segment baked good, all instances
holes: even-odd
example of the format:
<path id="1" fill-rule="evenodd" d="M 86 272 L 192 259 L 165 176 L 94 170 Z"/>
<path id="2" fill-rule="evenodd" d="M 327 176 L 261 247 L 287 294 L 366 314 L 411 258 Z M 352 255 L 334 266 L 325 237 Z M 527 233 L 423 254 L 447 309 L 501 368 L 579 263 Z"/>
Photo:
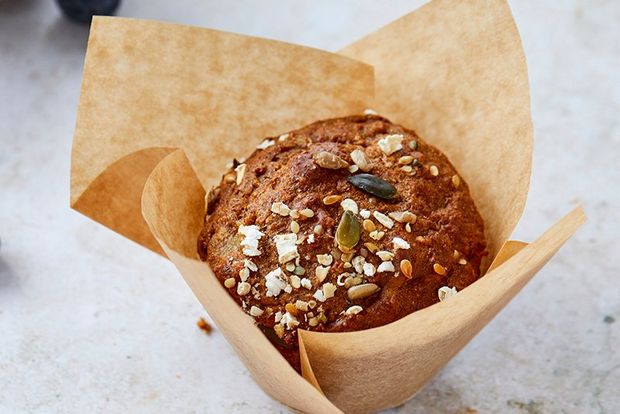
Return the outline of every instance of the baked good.
<path id="1" fill-rule="evenodd" d="M 419 138 L 416 133 L 377 115 L 362 115 L 319 121 L 297 130 L 264 140 L 247 160 L 235 161 L 218 186 L 209 192 L 204 227 L 198 239 L 198 251 L 230 294 L 256 322 L 290 363 L 299 371 L 297 328 L 334 332 L 362 330 L 383 325 L 437 302 L 474 282 L 480 275 L 480 263 L 486 252 L 483 221 L 471 197 L 467 186 L 445 155 Z"/>

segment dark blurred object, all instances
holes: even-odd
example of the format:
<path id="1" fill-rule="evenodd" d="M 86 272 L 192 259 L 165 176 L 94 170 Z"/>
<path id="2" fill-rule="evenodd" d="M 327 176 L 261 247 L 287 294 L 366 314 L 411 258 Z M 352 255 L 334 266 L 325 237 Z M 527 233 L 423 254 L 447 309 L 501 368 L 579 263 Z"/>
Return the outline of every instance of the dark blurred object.
<path id="1" fill-rule="evenodd" d="M 113 15 L 120 3 L 120 0 L 56 0 L 65 15 L 72 20 L 82 23 L 90 23 L 93 15 Z"/>

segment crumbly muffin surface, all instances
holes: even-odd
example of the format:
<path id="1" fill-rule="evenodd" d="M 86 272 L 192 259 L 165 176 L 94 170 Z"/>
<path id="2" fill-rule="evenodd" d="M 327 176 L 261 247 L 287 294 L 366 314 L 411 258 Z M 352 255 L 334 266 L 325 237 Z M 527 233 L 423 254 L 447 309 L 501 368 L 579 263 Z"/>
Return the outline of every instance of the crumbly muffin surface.
<path id="1" fill-rule="evenodd" d="M 298 369 L 297 329 L 337 332 L 361 330 L 383 325 L 430 305 L 466 287 L 479 277 L 481 259 L 486 254 L 483 223 L 465 184 L 444 154 L 419 138 L 416 133 L 376 115 L 364 115 L 320 121 L 279 137 L 267 138 L 246 161 L 234 164 L 232 169 L 224 175 L 220 185 L 209 193 L 204 227 L 198 239 L 198 252 L 232 296 L 256 322 L 293 366 Z"/>

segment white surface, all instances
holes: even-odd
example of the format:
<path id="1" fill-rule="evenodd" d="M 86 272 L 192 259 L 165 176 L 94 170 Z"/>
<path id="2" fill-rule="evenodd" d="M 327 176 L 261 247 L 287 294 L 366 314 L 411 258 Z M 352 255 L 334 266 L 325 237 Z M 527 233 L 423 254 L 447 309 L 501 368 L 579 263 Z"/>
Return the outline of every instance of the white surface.
<path id="1" fill-rule="evenodd" d="M 255 385 L 218 330 L 206 337 L 194 324 L 203 311 L 171 264 L 69 209 L 69 159 L 87 30 L 63 20 L 52 1 L 0 0 L 0 339 L 0 412 L 133 412 L 279 413 L 288 410 L 268 397 Z M 512 4 L 529 62 L 536 141 L 532 182 L 528 206 L 515 236 L 530 241 L 578 202 L 584 204 L 590 221 L 521 294 L 414 399 L 393 412 L 406 413 L 462 413 L 470 406 L 482 413 L 620 413 L 620 299 L 618 253 L 620 225 L 620 75 L 620 2 L 614 0 L 580 1 L 519 1 Z M 214 27 L 335 50 L 416 7 L 421 1 L 294 1 L 284 2 L 144 1 L 125 0 L 118 14 Z"/>

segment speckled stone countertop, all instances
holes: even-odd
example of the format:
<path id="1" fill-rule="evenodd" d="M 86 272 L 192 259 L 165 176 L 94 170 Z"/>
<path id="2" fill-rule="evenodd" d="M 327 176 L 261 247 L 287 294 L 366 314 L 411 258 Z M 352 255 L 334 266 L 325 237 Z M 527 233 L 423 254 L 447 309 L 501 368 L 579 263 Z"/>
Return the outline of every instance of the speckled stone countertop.
<path id="1" fill-rule="evenodd" d="M 26 412 L 285 413 L 288 409 L 271 399 L 258 388 L 217 329 L 208 337 L 194 325 L 200 316 L 208 317 L 170 263 L 69 209 L 69 160 L 87 31 L 62 19 L 53 1 L 0 0 L 0 305 L 0 413 Z M 619 281 L 620 179 L 620 2 L 613 0 L 515 1 L 511 3 L 524 43 L 530 72 L 535 141 L 533 177 L 527 209 L 513 238 L 531 240 L 579 202 L 584 206 L 590 220 L 507 308 L 413 399 L 391 413 L 620 413 L 620 286 Z M 418 6 L 422 1 L 375 2 L 370 0 L 294 2 L 262 1 L 124 1 L 118 14 L 192 24 L 273 38 L 335 50 Z"/>

